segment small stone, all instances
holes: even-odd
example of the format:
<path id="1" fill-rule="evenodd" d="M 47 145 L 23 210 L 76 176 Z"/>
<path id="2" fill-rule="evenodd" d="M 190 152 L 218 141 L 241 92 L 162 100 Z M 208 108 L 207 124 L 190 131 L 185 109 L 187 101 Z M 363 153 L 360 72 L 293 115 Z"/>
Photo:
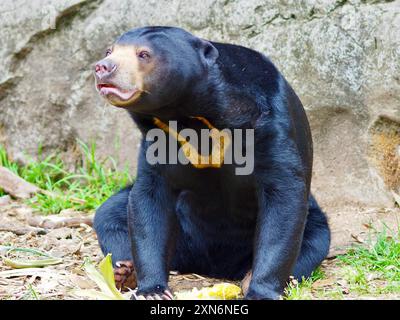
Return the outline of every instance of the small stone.
<path id="1" fill-rule="evenodd" d="M 5 196 L 0 197 L 0 206 L 5 206 L 10 204 L 12 200 L 10 196 L 9 195 L 5 195 Z"/>

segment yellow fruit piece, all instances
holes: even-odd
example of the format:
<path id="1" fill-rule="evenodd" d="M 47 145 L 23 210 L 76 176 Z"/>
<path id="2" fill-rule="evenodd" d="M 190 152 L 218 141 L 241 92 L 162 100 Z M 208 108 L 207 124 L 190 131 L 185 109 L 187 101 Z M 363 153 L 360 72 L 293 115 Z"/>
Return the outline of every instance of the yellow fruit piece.
<path id="1" fill-rule="evenodd" d="M 199 290 L 195 287 L 192 291 L 188 291 L 176 292 L 175 295 L 178 300 L 231 300 L 238 299 L 241 294 L 241 288 L 233 284 L 229 283 L 220 283 L 210 287 L 206 287 Z"/>

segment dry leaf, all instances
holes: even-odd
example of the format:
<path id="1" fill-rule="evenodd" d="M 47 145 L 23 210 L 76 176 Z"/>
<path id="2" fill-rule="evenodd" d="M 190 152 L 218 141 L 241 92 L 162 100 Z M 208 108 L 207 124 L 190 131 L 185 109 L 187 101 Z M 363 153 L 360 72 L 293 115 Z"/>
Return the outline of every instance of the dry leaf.
<path id="1" fill-rule="evenodd" d="M 315 281 L 312 285 L 312 287 L 313 289 L 317 289 L 325 287 L 332 286 L 336 283 L 335 279 L 329 278 L 327 279 L 322 279 Z"/>
<path id="2" fill-rule="evenodd" d="M 366 242 L 362 239 L 357 235 L 351 234 L 351 237 L 358 243 L 363 244 Z"/>
<path id="3" fill-rule="evenodd" d="M 73 294 L 82 297 L 92 298 L 104 300 L 126 300 L 127 298 L 116 288 L 115 283 L 114 275 L 111 258 L 111 254 L 108 254 L 99 264 L 100 273 L 89 260 L 86 260 L 84 264 L 84 268 L 87 276 L 100 288 L 100 291 L 96 290 L 87 290 L 77 289 L 73 291 Z"/>
<path id="4" fill-rule="evenodd" d="M 95 287 L 95 285 L 91 282 L 85 279 L 84 277 L 76 275 L 77 274 L 71 274 L 70 277 L 71 282 L 76 286 L 82 289 L 94 289 Z"/>

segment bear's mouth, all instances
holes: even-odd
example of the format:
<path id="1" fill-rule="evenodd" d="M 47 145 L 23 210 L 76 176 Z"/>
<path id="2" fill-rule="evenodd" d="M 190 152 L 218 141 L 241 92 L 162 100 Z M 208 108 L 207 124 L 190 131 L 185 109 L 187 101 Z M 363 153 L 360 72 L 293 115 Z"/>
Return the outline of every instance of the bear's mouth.
<path id="1" fill-rule="evenodd" d="M 139 92 L 138 88 L 135 85 L 132 89 L 128 90 L 124 90 L 112 84 L 108 83 L 99 83 L 101 84 L 97 84 L 97 91 L 98 89 L 100 95 L 104 97 L 107 97 L 111 95 L 116 96 L 119 100 L 123 101 L 127 101 L 131 99 L 138 92 Z"/>

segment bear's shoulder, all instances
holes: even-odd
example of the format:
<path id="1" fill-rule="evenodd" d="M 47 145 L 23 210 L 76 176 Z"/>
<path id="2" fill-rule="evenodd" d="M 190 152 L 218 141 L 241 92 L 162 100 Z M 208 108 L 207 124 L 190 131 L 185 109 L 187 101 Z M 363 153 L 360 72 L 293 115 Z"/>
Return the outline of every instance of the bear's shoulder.
<path id="1" fill-rule="evenodd" d="M 225 43 L 211 42 L 217 49 L 219 53 L 218 64 L 225 81 L 239 88 L 253 87 L 255 86 L 262 90 L 270 90 L 277 89 L 278 82 L 280 78 L 280 73 L 275 66 L 267 56 L 255 50 L 238 45 Z"/>

